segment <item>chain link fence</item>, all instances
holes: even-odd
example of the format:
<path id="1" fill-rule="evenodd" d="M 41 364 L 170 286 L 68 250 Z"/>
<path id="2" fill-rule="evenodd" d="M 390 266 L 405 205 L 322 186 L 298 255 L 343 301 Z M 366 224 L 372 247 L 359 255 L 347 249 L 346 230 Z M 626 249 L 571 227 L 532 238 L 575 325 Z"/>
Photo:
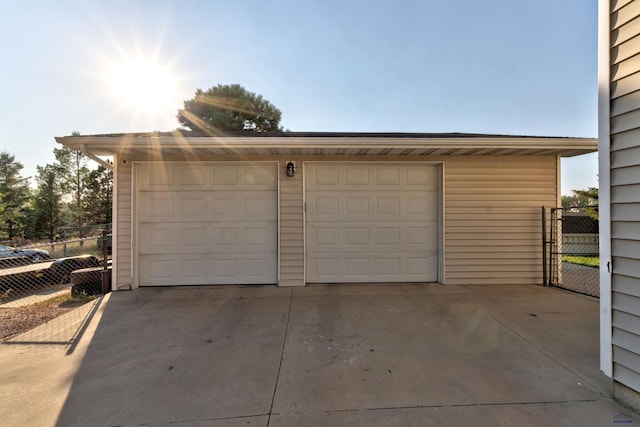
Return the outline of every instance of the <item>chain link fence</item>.
<path id="1" fill-rule="evenodd" d="M 42 303 L 53 298 L 78 295 L 94 295 L 102 293 L 103 271 L 109 271 L 110 226 L 99 225 L 82 228 L 63 228 L 59 234 L 63 237 L 60 241 L 41 243 L 35 243 L 20 239 L 0 245 L 0 310 L 4 309 L 29 306 Z"/>
<path id="2" fill-rule="evenodd" d="M 543 208 L 543 227 L 545 237 L 544 242 L 545 247 L 543 251 L 546 255 L 544 268 L 545 285 L 554 286 L 599 298 L 599 245 L 598 206 L 578 206 L 574 207 L 552 208 L 547 211 Z"/>

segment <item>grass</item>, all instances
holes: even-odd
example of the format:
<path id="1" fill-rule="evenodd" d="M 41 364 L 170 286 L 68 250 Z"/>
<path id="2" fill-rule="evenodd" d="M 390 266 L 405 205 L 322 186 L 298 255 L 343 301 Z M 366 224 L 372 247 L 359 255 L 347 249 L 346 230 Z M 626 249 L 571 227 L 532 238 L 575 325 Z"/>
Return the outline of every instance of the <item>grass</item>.
<path id="1" fill-rule="evenodd" d="M 42 246 L 38 245 L 37 248 L 49 251 L 52 258 L 57 258 L 88 254 L 100 257 L 102 256 L 101 251 L 97 246 L 95 238 L 84 240 L 82 246 L 79 241 L 68 242 L 67 245 L 66 255 L 64 252 L 64 245 L 60 243 L 55 243 L 50 245 Z"/>
<path id="2" fill-rule="evenodd" d="M 599 268 L 599 256 L 562 256 L 562 261 L 574 264 L 597 268 Z"/>
<path id="3" fill-rule="evenodd" d="M 62 295 L 52 298 L 46 300 L 33 305 L 42 305 L 64 307 L 73 307 L 81 305 L 93 300 L 97 297 L 94 295 L 89 295 L 85 293 L 76 296 L 72 296 L 70 291 L 68 294 Z"/>

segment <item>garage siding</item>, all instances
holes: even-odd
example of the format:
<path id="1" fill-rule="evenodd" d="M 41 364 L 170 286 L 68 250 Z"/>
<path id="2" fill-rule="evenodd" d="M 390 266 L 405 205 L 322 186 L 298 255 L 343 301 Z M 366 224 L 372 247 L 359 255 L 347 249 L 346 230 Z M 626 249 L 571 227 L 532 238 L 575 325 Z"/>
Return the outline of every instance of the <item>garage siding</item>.
<path id="1" fill-rule="evenodd" d="M 117 210 L 116 214 L 117 220 L 117 231 L 116 242 L 117 258 L 115 280 L 115 289 L 128 289 L 132 284 L 132 205 L 133 201 L 132 194 L 133 185 L 132 178 L 132 167 L 131 162 L 124 163 L 120 161 L 117 166 Z"/>
<path id="2" fill-rule="evenodd" d="M 519 157 L 480 156 L 453 158 L 445 162 L 445 275 L 447 284 L 533 284 L 542 282 L 541 240 L 541 204 L 552 207 L 558 204 L 558 177 L 556 172 L 557 160 L 554 156 L 525 156 Z"/>
<path id="3" fill-rule="evenodd" d="M 287 177 L 285 171 L 285 163 L 291 158 L 279 162 L 280 194 L 279 208 L 280 222 L 279 226 L 280 234 L 279 245 L 280 273 L 279 286 L 304 286 L 304 238 L 303 227 L 304 221 L 303 206 L 303 183 L 302 162 L 296 161 L 297 170 L 294 177 Z"/>

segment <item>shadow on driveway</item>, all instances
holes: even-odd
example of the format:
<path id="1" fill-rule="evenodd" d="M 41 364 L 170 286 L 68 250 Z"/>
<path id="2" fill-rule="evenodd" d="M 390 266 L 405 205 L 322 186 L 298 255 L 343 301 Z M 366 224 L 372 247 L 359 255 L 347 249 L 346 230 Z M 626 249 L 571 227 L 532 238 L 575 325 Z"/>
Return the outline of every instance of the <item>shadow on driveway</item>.
<path id="1" fill-rule="evenodd" d="M 535 286 L 446 286 L 422 284 L 418 285 L 320 286 L 301 288 L 252 287 L 199 287 L 141 290 L 113 293 L 103 299 L 71 355 L 59 346 L 34 345 L 20 336 L 12 344 L 0 346 L 0 364 L 11 367 L 0 374 L 0 413 L 9 414 L 9 425 L 114 426 L 126 425 L 265 426 L 334 425 L 580 425 L 609 425 L 622 413 L 640 419 L 610 399 L 610 381 L 599 372 L 598 300 L 554 289 Z"/>

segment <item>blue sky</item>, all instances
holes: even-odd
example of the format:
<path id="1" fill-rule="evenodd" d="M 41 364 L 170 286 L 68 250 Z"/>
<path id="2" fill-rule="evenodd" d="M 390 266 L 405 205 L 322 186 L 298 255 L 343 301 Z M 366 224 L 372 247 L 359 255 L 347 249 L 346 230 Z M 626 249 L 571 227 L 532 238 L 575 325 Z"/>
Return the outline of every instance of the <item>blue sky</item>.
<path id="1" fill-rule="evenodd" d="M 237 83 L 267 98 L 283 112 L 283 127 L 295 131 L 446 132 L 494 133 L 524 135 L 597 137 L 597 0 L 447 0 L 197 1 L 32 1 L 0 2 L 0 50 L 3 59 L 0 69 L 0 146 L 25 165 L 24 176 L 35 175 L 35 166 L 53 162 L 54 136 L 69 135 L 73 130 L 88 134 L 175 129 L 175 113 L 197 88 L 206 89 L 217 84 Z M 157 92 L 165 94 L 148 109 L 116 95 L 112 68 L 131 58 L 146 58 L 162 69 L 169 79 L 158 83 Z M 563 192 L 597 185 L 597 154 L 563 161 Z"/>

